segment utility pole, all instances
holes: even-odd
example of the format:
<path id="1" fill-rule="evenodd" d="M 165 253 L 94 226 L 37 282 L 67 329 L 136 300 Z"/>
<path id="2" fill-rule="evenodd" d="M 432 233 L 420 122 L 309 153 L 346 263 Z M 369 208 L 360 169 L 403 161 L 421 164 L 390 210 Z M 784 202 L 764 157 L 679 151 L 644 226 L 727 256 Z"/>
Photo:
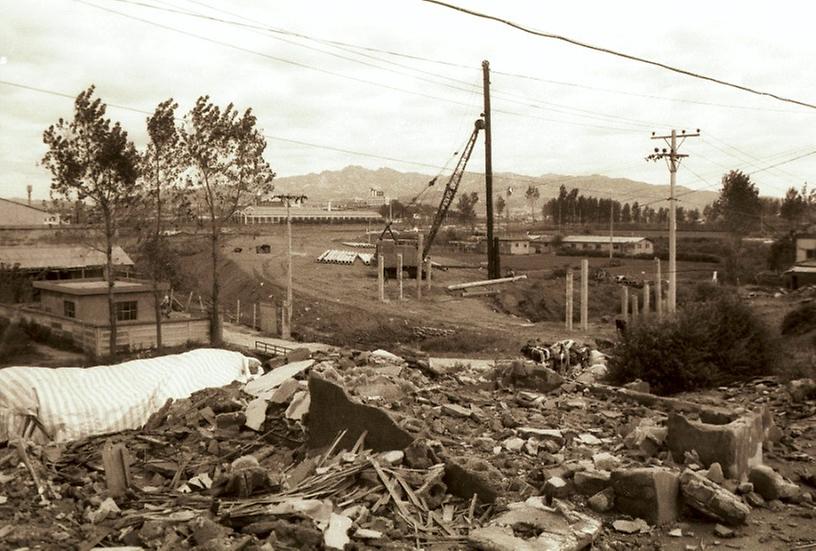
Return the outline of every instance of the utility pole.
<path id="1" fill-rule="evenodd" d="M 665 148 L 655 148 L 654 153 L 647 156 L 646 160 L 653 160 L 666 159 L 670 174 L 670 199 L 669 222 L 669 265 L 668 314 L 674 314 L 676 310 L 677 274 L 676 263 L 676 200 L 675 195 L 676 175 L 681 159 L 687 157 L 688 155 L 678 153 L 678 149 L 688 137 L 699 137 L 701 132 L 698 128 L 695 133 L 688 133 L 683 129 L 680 134 L 681 142 L 677 143 L 678 134 L 673 128 L 670 135 L 657 136 L 653 131 L 651 139 L 662 139 L 669 147 L 669 151 Z"/>
<path id="2" fill-rule="evenodd" d="M 493 230 L 493 208 L 492 163 L 491 111 L 490 102 L 490 85 L 489 62 L 485 60 L 482 62 L 483 76 L 484 113 L 485 153 L 485 174 L 486 196 L 486 213 L 487 221 L 486 225 L 487 235 L 487 246 L 488 278 L 492 279 L 500 277 L 496 269 L 496 265 Z"/>
<path id="3" fill-rule="evenodd" d="M 610 240 L 609 245 L 610 243 L 609 255 L 610 265 L 611 267 L 611 262 L 613 258 L 613 247 L 614 249 L 613 242 L 614 242 L 613 238 L 614 218 L 614 201 L 610 193 Z"/>
<path id="4" fill-rule="evenodd" d="M 277 195 L 272 198 L 279 198 L 285 201 L 286 207 L 287 239 L 288 244 L 287 247 L 288 264 L 287 275 L 287 294 L 282 315 L 282 336 L 285 340 L 291 338 L 291 325 L 293 305 L 293 265 L 292 242 L 292 233 L 290 211 L 291 203 L 302 203 L 307 197 L 304 195 Z"/>

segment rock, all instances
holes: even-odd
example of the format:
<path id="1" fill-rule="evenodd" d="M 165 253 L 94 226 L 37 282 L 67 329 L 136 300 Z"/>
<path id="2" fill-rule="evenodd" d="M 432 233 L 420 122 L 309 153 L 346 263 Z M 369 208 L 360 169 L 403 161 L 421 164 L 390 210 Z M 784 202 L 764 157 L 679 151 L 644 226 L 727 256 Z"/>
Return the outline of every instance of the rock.
<path id="1" fill-rule="evenodd" d="M 525 440 L 521 438 L 517 437 L 512 437 L 505 440 L 502 444 L 508 451 L 518 452 L 523 448 L 525 444 Z"/>
<path id="2" fill-rule="evenodd" d="M 379 531 L 371 529 L 357 528 L 353 535 L 356 539 L 380 539 L 383 537 L 383 533 Z"/>
<path id="3" fill-rule="evenodd" d="M 715 483 L 719 485 L 723 484 L 725 480 L 721 465 L 715 462 L 711 464 L 706 475 L 708 479 Z"/>
<path id="4" fill-rule="evenodd" d="M 618 457 L 606 452 L 601 452 L 591 456 L 596 469 L 610 471 L 618 467 L 620 463 L 620 459 Z"/>
<path id="5" fill-rule="evenodd" d="M 591 496 L 597 494 L 610 486 L 611 482 L 611 474 L 607 471 L 588 470 L 586 471 L 578 471 L 574 473 L 573 483 L 576 490 L 580 495 Z"/>
<path id="6" fill-rule="evenodd" d="M 674 537 L 676 538 L 683 537 L 683 532 L 681 528 L 674 528 L 667 533 L 670 537 Z"/>
<path id="7" fill-rule="evenodd" d="M 326 549 L 334 549 L 343 550 L 348 543 L 350 543 L 350 539 L 348 535 L 348 531 L 352 525 L 352 520 L 344 515 L 339 515 L 335 513 L 331 513 L 328 526 L 324 533 L 324 544 Z"/>
<path id="8" fill-rule="evenodd" d="M 88 519 L 91 523 L 96 524 L 114 516 L 118 515 L 121 511 L 120 509 L 112 498 L 109 497 L 102 501 L 97 510 L 88 513 Z"/>
<path id="9" fill-rule="evenodd" d="M 197 517 L 188 524 L 192 532 L 193 538 L 198 546 L 204 546 L 214 540 L 218 540 L 224 538 L 230 530 L 224 526 L 208 518 L 202 517 Z"/>
<path id="10" fill-rule="evenodd" d="M 236 411 L 232 412 L 221 413 L 216 416 L 216 427 L 223 429 L 230 429 L 237 430 L 244 425 L 247 419 L 244 413 L 245 412 Z"/>
<path id="11" fill-rule="evenodd" d="M 590 497 L 587 503 L 592 510 L 597 513 L 604 513 L 613 509 L 615 504 L 615 496 L 613 488 L 606 488 L 606 489 Z"/>
<path id="12" fill-rule="evenodd" d="M 256 431 L 260 431 L 265 420 L 268 402 L 262 398 L 255 398 L 249 402 L 245 411 L 245 425 L 252 430 Z"/>
<path id="13" fill-rule="evenodd" d="M 288 403 L 300 387 L 298 381 L 294 379 L 287 379 L 276 388 L 272 393 L 269 399 L 269 402 L 277 404 Z"/>
<path id="14" fill-rule="evenodd" d="M 301 420 L 310 410 L 311 397 L 308 391 L 298 391 L 292 398 L 291 402 L 285 412 L 285 417 L 288 419 L 297 420 Z"/>
<path id="15" fill-rule="evenodd" d="M 735 532 L 732 530 L 721 524 L 717 523 L 714 528 L 713 532 L 715 536 L 722 538 L 731 538 L 735 537 Z"/>
<path id="16" fill-rule="evenodd" d="M 563 445 L 564 439 L 562 432 L 556 429 L 542 429 L 524 426 L 526 427 L 518 427 L 517 432 L 524 437 L 534 437 L 542 441 L 552 441 L 557 443 L 559 447 Z"/>
<path id="17" fill-rule="evenodd" d="M 578 551 L 589 548 L 603 527 L 599 521 L 575 511 L 568 511 L 563 505 L 555 511 L 538 506 L 531 505 L 527 503 L 512 503 L 508 505 L 509 510 L 491 520 L 486 526 L 471 530 L 468 536 L 468 542 L 472 548 L 490 551 Z"/>
<path id="18" fill-rule="evenodd" d="M 354 390 L 357 395 L 372 400 L 379 399 L 388 402 L 393 402 L 397 401 L 403 397 L 404 393 L 402 389 L 398 384 L 393 383 L 380 382 L 358 386 Z"/>
<path id="19" fill-rule="evenodd" d="M 596 363 L 584 370 L 576 379 L 579 382 L 589 384 L 602 382 L 606 377 L 608 373 L 608 367 L 604 364 Z"/>
<path id="20" fill-rule="evenodd" d="M 383 463 L 393 466 L 402 463 L 405 456 L 405 453 L 401 450 L 391 450 L 380 455 L 380 458 Z"/>
<path id="21" fill-rule="evenodd" d="M 560 477 L 554 476 L 556 477 L 550 477 L 545 483 L 542 491 L 546 496 L 560 498 L 564 498 L 568 496 L 572 493 L 572 489 L 570 485 L 567 481 Z"/>
<path id="22" fill-rule="evenodd" d="M 809 378 L 799 379 L 791 381 L 787 384 L 787 389 L 790 394 L 793 401 L 798 402 L 816 398 L 816 380 Z"/>
<path id="23" fill-rule="evenodd" d="M 650 530 L 649 524 L 642 519 L 638 518 L 632 521 L 628 520 L 617 520 L 613 522 L 613 527 L 616 531 L 627 534 L 645 533 Z"/>
<path id="24" fill-rule="evenodd" d="M 679 517 L 680 507 L 680 499 L 679 480 L 677 474 L 665 468 L 633 468 L 635 469 L 616 470 L 611 473 L 611 482 L 615 497 L 615 505 L 617 510 L 627 514 L 645 519 L 652 524 L 661 525 L 673 522 Z"/>
<path id="25" fill-rule="evenodd" d="M 650 393 L 650 385 L 646 382 L 639 379 L 634 381 L 623 385 L 624 388 L 630 390 L 637 392 L 646 393 L 646 394 Z"/>
<path id="26" fill-rule="evenodd" d="M 703 514 L 709 517 L 729 525 L 735 525 L 745 523 L 751 509 L 746 505 L 735 495 L 722 488 L 699 473 L 687 469 L 680 475 L 680 488 L 686 504 Z"/>
<path id="27" fill-rule="evenodd" d="M 783 499 L 795 499 L 800 493 L 800 489 L 798 485 L 788 481 L 770 467 L 766 465 L 758 465 L 751 468 L 748 478 L 754 487 L 754 491 L 760 495 L 766 500 Z"/>
<path id="28" fill-rule="evenodd" d="M 429 468 L 433 465 L 439 464 L 441 461 L 434 450 L 431 442 L 425 439 L 417 439 L 404 449 L 405 457 L 405 461 L 410 468 L 424 470 Z"/>
<path id="29" fill-rule="evenodd" d="M 501 383 L 506 386 L 514 386 L 533 390 L 545 393 L 550 392 L 560 387 L 563 382 L 563 378 L 556 371 L 531 361 L 526 361 L 514 360 L 507 366 L 500 366 L 498 370 Z"/>
<path id="30" fill-rule="evenodd" d="M 470 408 L 466 408 L 462 406 L 455 404 L 442 404 L 441 409 L 442 413 L 455 417 L 468 418 L 472 416 L 473 412 Z"/>
<path id="31" fill-rule="evenodd" d="M 738 485 L 737 489 L 737 493 L 742 494 L 746 494 L 750 493 L 754 491 L 754 485 L 750 482 L 743 482 Z"/>
<path id="32" fill-rule="evenodd" d="M 286 381 L 294 377 L 314 365 L 314 360 L 305 359 L 307 360 L 293 362 L 277 368 L 258 378 L 251 381 L 245 385 L 244 391 L 249 394 L 256 397 L 270 397 L 278 387 Z"/>
<path id="33" fill-rule="evenodd" d="M 309 378 L 309 394 L 311 398 L 307 420 L 309 436 L 307 444 L 310 449 L 319 448 L 330 445 L 341 431 L 347 431 L 338 445 L 338 449 L 352 449 L 360 435 L 366 430 L 365 447 L 374 451 L 387 451 L 404 449 L 413 442 L 414 437 L 398 425 L 388 412 L 380 408 L 355 402 L 342 387 L 313 373 Z"/>
<path id="34" fill-rule="evenodd" d="M 757 493 L 752 491 L 744 495 L 745 500 L 751 507 L 758 508 L 765 507 L 766 503 L 762 496 Z"/>
<path id="35" fill-rule="evenodd" d="M 442 481 L 447 485 L 449 493 L 467 500 L 471 499 L 474 493 L 482 503 L 490 503 L 494 502 L 499 493 L 499 489 L 503 475 L 495 466 L 481 459 L 466 457 L 445 458 L 445 473 Z"/>
<path id="36" fill-rule="evenodd" d="M 510 411 L 504 411 L 501 415 L 500 420 L 503 426 L 503 427 L 512 429 L 518 427 L 520 423 L 518 421 L 513 415 Z"/>
<path id="37" fill-rule="evenodd" d="M 290 350 L 286 355 L 286 362 L 289 363 L 298 362 L 307 360 L 311 358 L 311 351 L 307 348 L 301 347 Z"/>
<path id="38" fill-rule="evenodd" d="M 589 433 L 580 433 L 575 439 L 586 445 L 599 445 L 603 442 L 599 438 Z"/>
<path id="39" fill-rule="evenodd" d="M 638 425 L 624 437 L 624 444 L 628 449 L 636 451 L 644 457 L 652 457 L 660 450 L 666 438 L 668 431 L 667 427 L 661 427 L 654 421 L 650 419 L 642 419 Z"/>
<path id="40" fill-rule="evenodd" d="M 683 458 L 685 453 L 695 450 L 704 467 L 708 467 L 713 463 L 719 463 L 726 477 L 744 481 L 751 466 L 761 464 L 762 460 L 762 446 L 764 438 L 766 422 L 763 418 L 766 414 L 762 409 L 723 425 L 715 425 L 689 420 L 678 414 L 671 414 L 668 420 L 668 428 L 667 443 L 674 459 Z"/>

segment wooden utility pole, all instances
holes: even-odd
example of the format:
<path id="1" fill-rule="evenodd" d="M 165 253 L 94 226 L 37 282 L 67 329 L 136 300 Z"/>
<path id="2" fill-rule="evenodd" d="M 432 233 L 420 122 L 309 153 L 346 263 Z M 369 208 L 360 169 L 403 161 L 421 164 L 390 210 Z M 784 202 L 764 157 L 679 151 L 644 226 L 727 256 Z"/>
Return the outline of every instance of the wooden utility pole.
<path id="1" fill-rule="evenodd" d="M 643 292 L 643 314 L 644 318 L 649 317 L 650 313 L 650 306 L 651 298 L 650 294 L 651 292 L 649 283 L 644 283 Z"/>
<path id="2" fill-rule="evenodd" d="M 633 293 L 631 298 L 632 304 L 632 312 L 631 314 L 633 322 L 638 319 L 640 315 L 639 310 L 639 301 L 637 293 Z"/>
<path id="3" fill-rule="evenodd" d="M 490 97 L 490 87 L 489 62 L 485 59 L 482 63 L 483 75 L 484 112 L 485 156 L 486 215 L 488 278 L 493 279 L 498 278 L 499 274 L 496 271 L 496 266 L 493 227 L 493 203 L 492 158 L 491 114 Z"/>
<path id="4" fill-rule="evenodd" d="M 573 329 L 573 272 L 571 268 L 567 270 L 566 277 L 566 292 L 565 301 L 566 305 L 565 320 L 565 326 L 568 331 L 572 331 Z"/>
<path id="5" fill-rule="evenodd" d="M 403 285 L 403 257 L 402 253 L 397 253 L 397 275 L 399 291 L 399 299 L 400 301 L 404 300 Z"/>
<path id="6" fill-rule="evenodd" d="M 292 232 L 290 212 L 290 207 L 292 202 L 297 203 L 303 202 L 307 197 L 304 195 L 277 195 L 273 197 L 282 199 L 286 205 L 287 243 L 287 255 L 288 259 L 287 278 L 287 293 L 282 314 L 281 333 L 282 338 L 287 339 L 291 338 L 291 325 L 293 305 L 293 265 L 292 242 Z"/>
<path id="7" fill-rule="evenodd" d="M 423 253 L 424 237 L 422 233 L 418 233 L 416 264 L 416 296 L 417 300 L 421 300 L 422 296 L 422 288 L 421 281 L 422 283 L 423 260 Z"/>
<path id="8" fill-rule="evenodd" d="M 609 255 L 610 265 L 613 258 L 614 241 L 613 237 L 614 221 L 614 201 L 610 193 L 610 240 L 609 242 L 610 246 L 609 251 Z"/>
<path id="9" fill-rule="evenodd" d="M 669 146 L 669 150 L 655 148 L 654 153 L 648 156 L 648 160 L 666 159 L 670 174 L 670 199 L 669 222 L 669 278 L 668 301 L 668 313 L 673 315 L 676 311 L 677 274 L 676 263 L 676 200 L 675 195 L 676 175 L 680 160 L 689 155 L 679 154 L 678 150 L 687 137 L 699 137 L 701 130 L 697 129 L 696 133 L 690 134 L 683 129 L 680 136 L 681 140 L 680 144 L 677 143 L 677 131 L 672 128 L 671 135 L 657 136 L 653 131 L 651 139 L 663 139 Z"/>
<path id="10" fill-rule="evenodd" d="M 580 296 L 581 302 L 581 309 L 580 314 L 581 320 L 581 329 L 586 332 L 588 329 L 588 282 L 589 278 L 588 259 L 582 259 L 581 266 L 581 292 Z"/>
<path id="11" fill-rule="evenodd" d="M 629 318 L 629 298 L 628 287 L 622 284 L 621 289 L 621 314 L 625 322 L 628 322 Z"/>
<path id="12" fill-rule="evenodd" d="M 378 267 L 378 291 L 379 301 L 385 302 L 384 281 L 384 268 L 385 258 L 383 254 L 379 254 L 377 259 Z"/>

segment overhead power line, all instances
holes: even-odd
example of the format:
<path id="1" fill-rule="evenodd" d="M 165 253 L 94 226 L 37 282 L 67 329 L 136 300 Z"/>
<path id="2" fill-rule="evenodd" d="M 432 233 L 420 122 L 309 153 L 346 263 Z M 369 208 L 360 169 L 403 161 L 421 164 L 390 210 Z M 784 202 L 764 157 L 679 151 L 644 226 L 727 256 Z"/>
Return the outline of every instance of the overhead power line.
<path id="1" fill-rule="evenodd" d="M 781 101 L 809 108 L 816 109 L 816 105 L 802 101 L 778 95 L 774 93 L 763 91 L 698 73 L 660 62 L 579 41 L 562 35 L 542 32 L 512 21 L 438 0 L 422 0 L 429 3 L 438 5 L 473 16 L 498 22 L 536 36 L 562 41 L 573 45 L 637 62 L 662 68 L 669 71 L 736 89 L 753 94 L 772 98 Z"/>

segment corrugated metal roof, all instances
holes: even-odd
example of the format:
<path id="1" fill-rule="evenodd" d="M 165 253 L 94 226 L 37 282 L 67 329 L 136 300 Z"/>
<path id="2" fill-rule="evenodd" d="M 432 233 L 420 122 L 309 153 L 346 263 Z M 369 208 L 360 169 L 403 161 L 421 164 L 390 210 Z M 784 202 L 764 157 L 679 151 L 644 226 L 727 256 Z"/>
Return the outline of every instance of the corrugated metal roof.
<path id="1" fill-rule="evenodd" d="M 105 253 L 86 246 L 45 246 L 41 247 L 19 246 L 0 247 L 0 263 L 12 266 L 18 263 L 21 269 L 66 269 L 103 266 L 107 263 Z M 113 264 L 117 266 L 133 266 L 133 261 L 120 246 L 114 246 L 113 251 Z"/>
<path id="2" fill-rule="evenodd" d="M 578 235 L 576 236 L 567 236 L 563 238 L 562 243 L 610 243 L 610 236 L 592 235 Z M 622 244 L 637 243 L 648 239 L 644 237 L 626 236 L 615 236 L 611 238 L 613 243 Z"/>

